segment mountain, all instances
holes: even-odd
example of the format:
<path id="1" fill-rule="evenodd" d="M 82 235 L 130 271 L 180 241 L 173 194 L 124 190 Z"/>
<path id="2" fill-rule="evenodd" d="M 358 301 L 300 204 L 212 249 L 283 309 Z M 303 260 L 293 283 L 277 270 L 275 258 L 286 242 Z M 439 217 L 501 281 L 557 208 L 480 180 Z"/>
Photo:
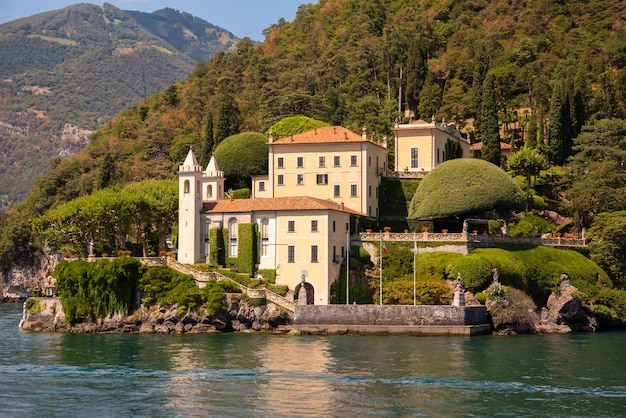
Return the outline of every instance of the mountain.
<path id="1" fill-rule="evenodd" d="M 209 61 L 216 52 L 233 50 L 239 39 L 229 32 L 191 15 L 170 9 L 164 9 L 149 13 L 121 10 L 107 3 L 103 5 L 78 4 L 59 10 L 39 14 L 0 25 L 0 156 L 0 203 L 21 200 L 31 187 L 34 176 L 47 172 L 50 158 L 68 156 L 83 148 L 89 141 L 89 135 L 122 110 L 133 106 L 143 99 L 188 76 L 198 60 Z"/>

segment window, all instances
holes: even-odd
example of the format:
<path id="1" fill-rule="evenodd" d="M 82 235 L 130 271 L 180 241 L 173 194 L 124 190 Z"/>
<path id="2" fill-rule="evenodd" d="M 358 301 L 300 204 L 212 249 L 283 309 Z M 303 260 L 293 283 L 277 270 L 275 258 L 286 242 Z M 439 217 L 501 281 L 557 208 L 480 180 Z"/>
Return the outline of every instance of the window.
<path id="1" fill-rule="evenodd" d="M 303 157 L 302 156 L 298 156 L 297 159 L 297 166 L 298 168 L 302 168 L 304 165 L 303 161 Z"/>
<path id="2" fill-rule="evenodd" d="M 284 175 L 280 174 L 277 177 L 277 185 L 284 185 Z"/>
<path id="3" fill-rule="evenodd" d="M 184 185 L 184 193 L 190 193 L 190 184 L 189 180 L 185 180 Z"/>
<path id="4" fill-rule="evenodd" d="M 325 167 L 325 156 L 319 156 L 318 161 L 318 166 L 321 167 Z"/>
<path id="5" fill-rule="evenodd" d="M 357 184 L 351 184 L 350 187 L 350 196 L 353 197 L 357 197 Z"/>
<path id="6" fill-rule="evenodd" d="M 372 198 L 371 197 L 372 195 L 371 191 L 372 191 L 371 185 L 368 185 L 368 197 Z"/>
<path id="7" fill-rule="evenodd" d="M 351 155 L 350 158 L 350 165 L 354 167 L 355 166 L 357 166 L 357 155 Z"/>
<path id="8" fill-rule="evenodd" d="M 231 218 L 228 225 L 229 241 L 229 257 L 238 257 L 238 226 L 236 218 Z"/>
<path id="9" fill-rule="evenodd" d="M 414 147 L 415 148 L 411 148 L 410 153 L 411 157 L 411 168 L 415 168 L 419 167 L 418 150 L 418 148 Z"/>
<path id="10" fill-rule="evenodd" d="M 341 157 L 339 156 L 334 156 L 334 160 L 333 158 L 334 163 L 333 163 L 335 167 L 339 167 L 341 164 Z"/>
<path id="11" fill-rule="evenodd" d="M 340 184 L 339 186 L 338 184 L 333 186 L 333 196 L 335 197 L 339 197 L 341 196 L 340 189 Z"/>
<path id="12" fill-rule="evenodd" d="M 441 149 L 437 148 L 437 163 L 440 163 L 440 150 Z"/>
<path id="13" fill-rule="evenodd" d="M 269 243 L 269 220 L 267 219 L 262 219 L 261 224 L 261 244 L 262 242 L 261 251 L 261 255 L 264 256 L 268 255 Z"/>
<path id="14" fill-rule="evenodd" d="M 335 263 L 339 263 L 339 260 L 336 253 L 336 246 L 333 246 L 332 258 L 332 262 Z"/>
<path id="15" fill-rule="evenodd" d="M 316 245 L 312 245 L 311 248 L 311 262 L 313 263 L 317 263 L 318 261 L 318 246 Z"/>
<path id="16" fill-rule="evenodd" d="M 372 210 L 371 212 L 371 206 L 368 206 L 368 216 L 372 216 L 371 215 Z"/>
<path id="17" fill-rule="evenodd" d="M 375 192 L 375 196 L 378 200 L 379 196 L 379 186 L 376 186 Z"/>
<path id="18" fill-rule="evenodd" d="M 318 186 L 319 185 L 324 185 L 328 184 L 328 174 L 317 174 L 316 178 Z"/>
<path id="19" fill-rule="evenodd" d="M 291 220 L 289 221 L 288 222 L 288 232 L 295 232 L 295 221 Z"/>
<path id="20" fill-rule="evenodd" d="M 318 221 L 316 220 L 311 220 L 311 232 L 317 232 L 318 230 Z"/>
<path id="21" fill-rule="evenodd" d="M 303 185 L 304 183 L 304 178 L 303 174 L 297 174 L 297 184 L 299 185 Z"/>
<path id="22" fill-rule="evenodd" d="M 336 222 L 334 221 L 333 220 L 332 227 L 333 232 L 337 231 L 336 230 Z"/>
<path id="23" fill-rule="evenodd" d="M 207 185 L 207 190 L 206 188 L 207 195 L 207 199 L 213 199 L 213 189 L 212 185 Z"/>
<path id="24" fill-rule="evenodd" d="M 295 261 L 295 248 L 293 245 L 289 245 L 288 248 L 288 262 L 290 263 L 294 263 Z"/>
<path id="25" fill-rule="evenodd" d="M 371 166 L 372 165 L 372 161 L 371 156 L 368 156 L 368 166 Z"/>
<path id="26" fill-rule="evenodd" d="M 204 258 L 209 257 L 210 253 L 210 234 L 211 222 L 210 218 L 205 220 L 204 231 Z"/>
<path id="27" fill-rule="evenodd" d="M 259 183 L 258 190 L 261 191 L 265 191 L 265 183 L 264 181 L 260 181 Z"/>
<path id="28" fill-rule="evenodd" d="M 284 157 L 277 157 L 277 168 L 284 168 Z"/>

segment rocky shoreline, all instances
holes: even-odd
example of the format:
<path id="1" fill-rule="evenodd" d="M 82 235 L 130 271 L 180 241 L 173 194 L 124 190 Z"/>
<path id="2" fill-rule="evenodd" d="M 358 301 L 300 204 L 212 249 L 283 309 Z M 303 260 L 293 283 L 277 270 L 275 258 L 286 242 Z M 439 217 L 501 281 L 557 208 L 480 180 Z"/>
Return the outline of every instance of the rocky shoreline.
<path id="1" fill-rule="evenodd" d="M 237 294 L 233 294 L 226 298 L 226 311 L 217 315 L 200 315 L 195 312 L 180 313 L 177 304 L 167 308 L 158 306 L 142 307 L 130 315 L 116 315 L 102 320 L 67 324 L 58 298 L 38 298 L 39 313 L 28 312 L 25 305 L 23 319 L 20 324 L 20 328 L 24 330 L 51 332 L 94 333 L 128 333 L 167 334 L 258 331 L 287 332 L 291 330 L 292 316 L 272 303 L 261 306 L 252 306 Z"/>

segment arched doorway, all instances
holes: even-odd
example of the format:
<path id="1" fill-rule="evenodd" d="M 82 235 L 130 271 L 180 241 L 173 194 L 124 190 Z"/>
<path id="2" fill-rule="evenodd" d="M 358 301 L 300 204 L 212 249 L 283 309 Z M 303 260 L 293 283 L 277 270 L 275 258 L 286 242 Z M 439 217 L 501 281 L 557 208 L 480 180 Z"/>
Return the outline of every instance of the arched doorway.
<path id="1" fill-rule="evenodd" d="M 301 282 L 295 287 L 294 292 L 294 297 L 296 304 L 301 304 L 299 299 L 300 295 L 300 290 L 303 285 L 306 292 L 306 304 L 314 304 L 314 289 L 313 287 L 310 283 L 306 282 Z"/>

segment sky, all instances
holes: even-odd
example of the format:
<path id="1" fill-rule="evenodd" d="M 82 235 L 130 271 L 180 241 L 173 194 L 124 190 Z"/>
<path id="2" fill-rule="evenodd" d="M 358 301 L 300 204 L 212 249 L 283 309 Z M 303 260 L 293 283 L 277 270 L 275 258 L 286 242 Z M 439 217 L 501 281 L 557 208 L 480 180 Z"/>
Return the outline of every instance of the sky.
<path id="1" fill-rule="evenodd" d="M 114 4 L 118 9 L 151 12 L 167 7 L 183 12 L 186 12 L 229 31 L 239 38 L 248 37 L 255 41 L 264 41 L 262 31 L 283 18 L 289 22 L 294 20 L 296 12 L 300 4 L 315 3 L 315 0 L 109 0 L 105 3 Z M 57 9 L 61 9 L 76 3 L 90 3 L 100 5 L 106 2 L 100 0 L 0 0 L 0 24 L 10 21 L 40 13 Z"/>

